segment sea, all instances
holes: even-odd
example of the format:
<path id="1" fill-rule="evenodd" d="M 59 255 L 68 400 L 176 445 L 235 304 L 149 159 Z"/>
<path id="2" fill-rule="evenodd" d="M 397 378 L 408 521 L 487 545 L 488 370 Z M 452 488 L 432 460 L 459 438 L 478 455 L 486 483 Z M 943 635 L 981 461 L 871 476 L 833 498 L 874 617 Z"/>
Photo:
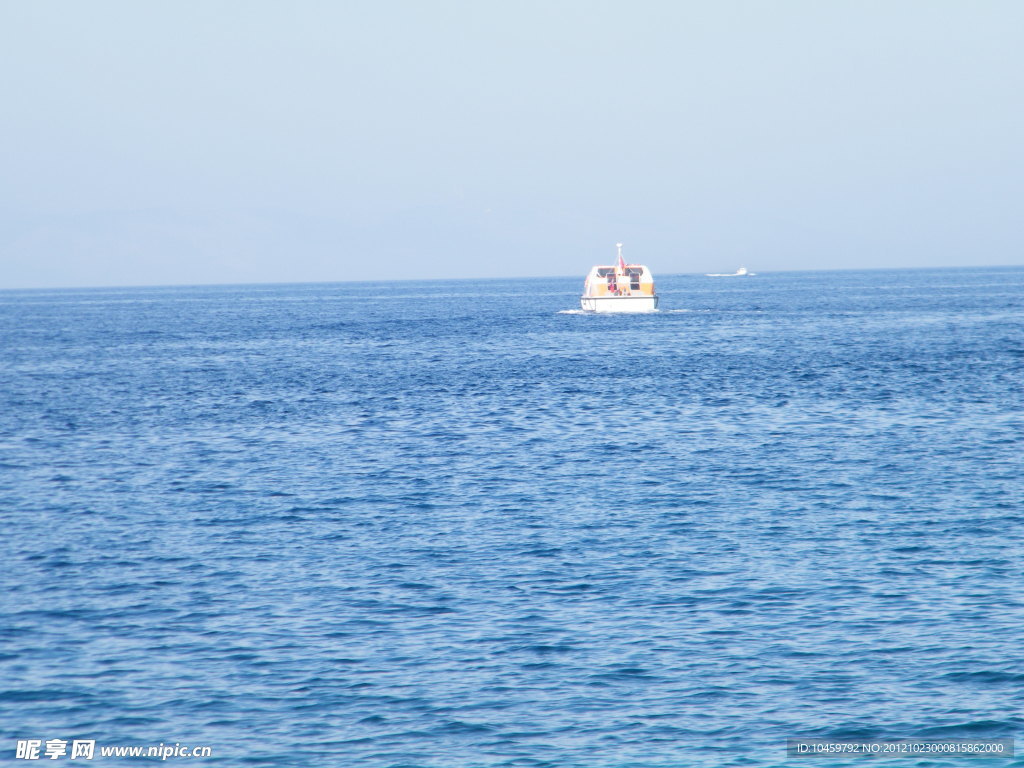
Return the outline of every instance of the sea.
<path id="1" fill-rule="evenodd" d="M 583 278 L 1 291 L 0 316 L 0 756 L 19 765 L 37 741 L 40 760 L 70 762 L 74 741 L 95 743 L 91 765 L 344 766 L 375 768 L 664 768 L 727 766 L 1024 766 L 1024 267 L 765 273 L 750 277 L 659 276 L 660 311 L 645 315 L 590 315 L 577 311 Z M 917 753 L 903 757 L 790 756 L 790 739 L 837 742 L 1017 739 L 1018 757 Z M 103 758 L 101 747 L 209 747 L 205 758 Z"/>

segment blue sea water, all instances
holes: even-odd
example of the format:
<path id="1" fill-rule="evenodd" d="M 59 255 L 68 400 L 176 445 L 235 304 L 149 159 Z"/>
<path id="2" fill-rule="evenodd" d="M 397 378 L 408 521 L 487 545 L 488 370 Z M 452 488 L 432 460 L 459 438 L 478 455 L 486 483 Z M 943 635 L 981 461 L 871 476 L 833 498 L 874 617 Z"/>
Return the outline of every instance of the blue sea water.
<path id="1" fill-rule="evenodd" d="M 100 744 L 210 744 L 214 757 L 191 764 L 289 766 L 647 768 L 823 764 L 784 756 L 786 739 L 1006 738 L 1024 731 L 1024 495 L 1021 454 L 1024 423 L 1024 268 L 768 273 L 750 278 L 663 277 L 661 312 L 631 317 L 575 314 L 581 279 L 26 291 L 0 293 L 0 511 L 3 520 L 0 646 L 0 755 L 13 759 L 18 739 L 94 739 Z M 901 766 L 988 765 L 986 760 L 903 759 Z"/>

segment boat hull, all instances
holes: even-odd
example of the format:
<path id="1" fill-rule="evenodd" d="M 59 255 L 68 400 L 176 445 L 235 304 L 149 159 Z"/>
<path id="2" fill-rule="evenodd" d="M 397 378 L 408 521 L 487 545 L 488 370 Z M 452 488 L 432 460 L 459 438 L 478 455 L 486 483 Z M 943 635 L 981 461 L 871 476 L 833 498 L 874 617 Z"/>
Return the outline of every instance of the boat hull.
<path id="1" fill-rule="evenodd" d="M 581 308 L 585 311 L 591 311 L 601 313 L 626 313 L 649 312 L 656 311 L 658 304 L 658 296 L 639 296 L 581 297 Z"/>

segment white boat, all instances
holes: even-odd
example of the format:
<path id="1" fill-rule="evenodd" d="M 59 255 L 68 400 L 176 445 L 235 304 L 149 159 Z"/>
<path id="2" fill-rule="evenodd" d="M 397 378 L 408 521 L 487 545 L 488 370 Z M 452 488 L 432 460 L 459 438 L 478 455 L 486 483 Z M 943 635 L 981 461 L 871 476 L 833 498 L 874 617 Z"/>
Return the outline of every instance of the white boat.
<path id="1" fill-rule="evenodd" d="M 592 268 L 587 276 L 581 298 L 581 306 L 582 310 L 606 313 L 617 312 L 648 312 L 656 310 L 658 303 L 653 277 L 649 269 L 645 265 L 627 264 L 622 257 L 622 244 L 617 242 L 618 256 L 617 265 L 599 265 Z"/>
<path id="2" fill-rule="evenodd" d="M 716 277 L 748 276 L 753 276 L 757 274 L 750 272 L 744 267 L 740 266 L 735 273 L 709 273 L 705 276 Z"/>

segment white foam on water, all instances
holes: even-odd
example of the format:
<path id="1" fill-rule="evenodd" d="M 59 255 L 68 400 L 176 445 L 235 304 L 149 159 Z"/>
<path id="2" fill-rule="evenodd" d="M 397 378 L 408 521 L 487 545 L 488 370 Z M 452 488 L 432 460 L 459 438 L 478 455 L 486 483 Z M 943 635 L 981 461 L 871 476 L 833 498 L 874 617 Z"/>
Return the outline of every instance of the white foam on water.
<path id="1" fill-rule="evenodd" d="M 713 312 L 709 309 L 660 309 L 643 312 L 621 313 L 600 313 L 579 309 L 558 310 L 556 314 L 577 315 L 593 315 L 600 314 L 603 316 L 617 314 L 625 315 L 644 314 L 664 314 L 687 313 L 702 313 Z"/>

